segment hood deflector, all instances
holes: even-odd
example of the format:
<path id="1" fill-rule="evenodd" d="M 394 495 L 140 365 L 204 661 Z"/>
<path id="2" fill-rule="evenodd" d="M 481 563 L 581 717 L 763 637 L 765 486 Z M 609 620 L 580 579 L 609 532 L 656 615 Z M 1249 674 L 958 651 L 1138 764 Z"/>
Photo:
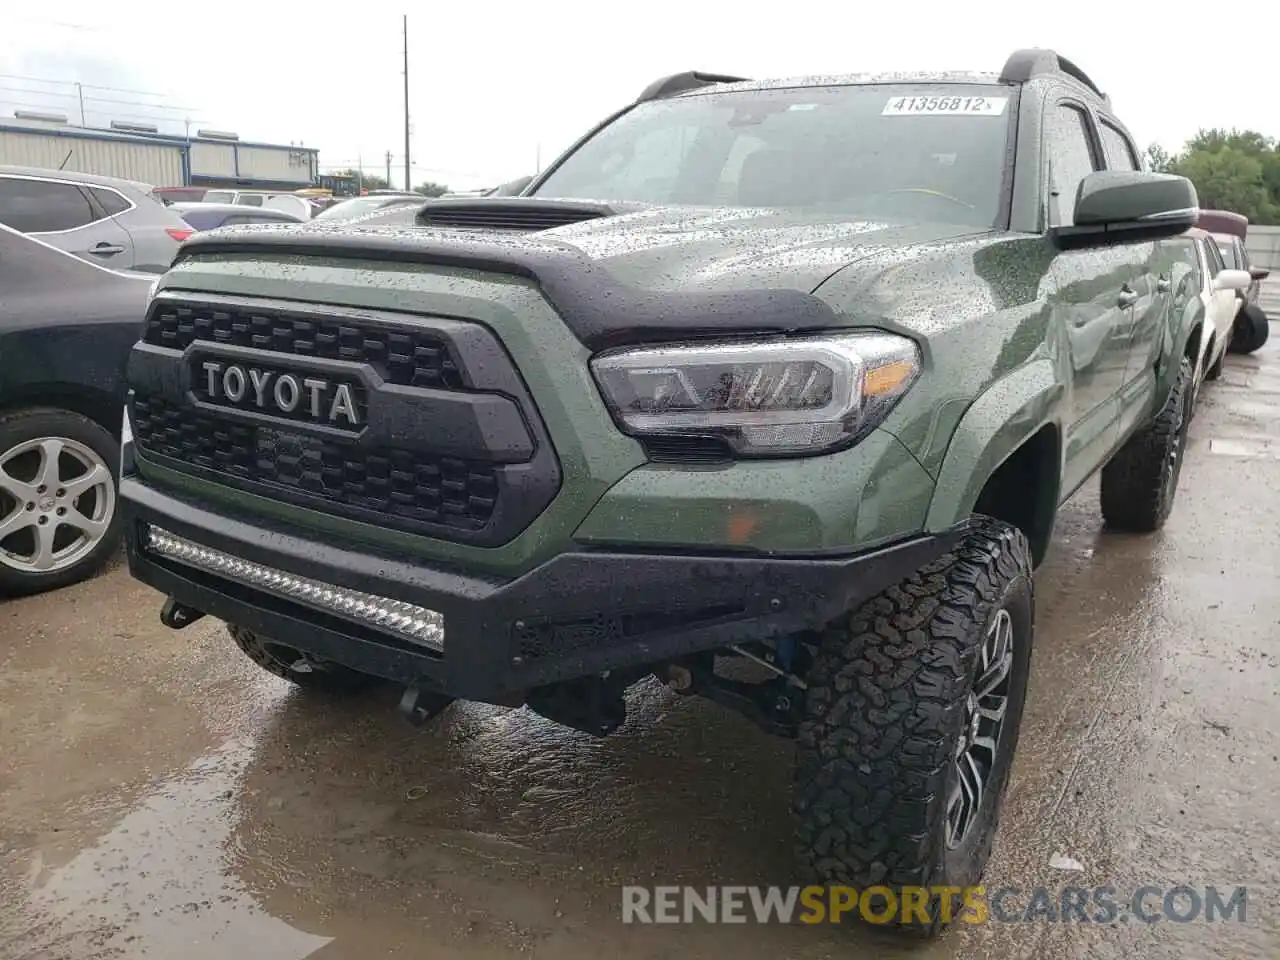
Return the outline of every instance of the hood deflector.
<path id="1" fill-rule="evenodd" d="M 414 229 L 378 230 L 353 228 L 337 223 L 322 229 L 314 221 L 309 227 L 258 225 L 198 233 L 183 243 L 174 264 L 205 254 L 259 254 L 272 257 L 295 255 L 437 265 L 519 276 L 535 282 L 578 340 L 591 349 L 702 337 L 828 329 L 842 325 L 842 319 L 824 300 L 800 290 L 780 288 L 717 292 L 644 290 L 622 283 L 583 251 L 564 241 L 531 235 L 420 232 Z"/>

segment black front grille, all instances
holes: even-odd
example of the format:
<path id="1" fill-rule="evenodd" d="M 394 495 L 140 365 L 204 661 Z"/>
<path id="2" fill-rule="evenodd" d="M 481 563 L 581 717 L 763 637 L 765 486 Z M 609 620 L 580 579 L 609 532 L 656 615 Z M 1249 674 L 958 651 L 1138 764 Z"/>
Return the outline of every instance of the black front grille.
<path id="1" fill-rule="evenodd" d="M 382 448 L 369 453 L 343 443 L 260 425 L 246 424 L 136 393 L 132 402 L 133 432 L 139 448 L 144 454 L 262 486 L 300 494 L 330 506 L 363 513 L 372 512 L 398 526 L 432 525 L 472 531 L 484 528 L 493 517 L 498 497 L 498 483 L 493 465 Z"/>
<path id="2" fill-rule="evenodd" d="M 458 389 L 464 386 L 461 372 L 446 343 L 429 333 L 407 329 L 386 329 L 370 324 L 308 316 L 291 316 L 281 311 L 258 311 L 230 306 L 159 302 L 148 318 L 142 340 L 151 345 L 182 350 L 197 340 L 224 345 L 254 348 L 283 354 L 368 363 L 385 379 L 397 385 L 442 389 Z"/>

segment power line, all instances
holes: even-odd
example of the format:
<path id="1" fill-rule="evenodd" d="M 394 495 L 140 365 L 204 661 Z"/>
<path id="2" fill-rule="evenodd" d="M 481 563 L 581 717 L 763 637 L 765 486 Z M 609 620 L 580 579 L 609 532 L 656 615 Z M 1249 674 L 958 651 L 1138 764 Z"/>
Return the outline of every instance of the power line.
<path id="1" fill-rule="evenodd" d="M 102 90 L 115 93 L 122 93 L 142 96 L 161 97 L 168 96 L 168 94 L 148 91 L 143 91 L 111 86 L 82 83 L 77 81 L 57 80 L 21 75 L 14 75 L 0 74 L 0 80 L 15 80 L 25 82 L 43 83 L 62 86 L 80 86 L 86 89 Z"/>
<path id="2" fill-rule="evenodd" d="M 75 92 L 64 93 L 52 91 L 32 90 L 0 84 L 0 91 L 11 93 L 24 94 L 34 98 L 57 98 L 73 100 L 78 100 L 82 99 L 84 103 L 98 103 L 127 106 L 140 107 L 149 109 L 189 113 L 196 109 L 189 106 L 147 103 L 143 101 L 109 98 L 86 95 L 82 98 Z"/>

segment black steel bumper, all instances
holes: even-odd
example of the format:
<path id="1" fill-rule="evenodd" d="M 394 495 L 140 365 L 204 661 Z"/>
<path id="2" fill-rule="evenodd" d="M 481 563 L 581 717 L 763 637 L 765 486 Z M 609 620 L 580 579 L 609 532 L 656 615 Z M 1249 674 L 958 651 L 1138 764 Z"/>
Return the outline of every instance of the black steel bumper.
<path id="1" fill-rule="evenodd" d="M 406 562 L 317 541 L 205 509 L 195 503 L 127 476 L 120 485 L 130 569 L 135 577 L 192 608 L 258 632 L 320 659 L 460 698 L 500 702 L 516 691 L 599 672 L 660 662 L 686 654 L 818 628 L 854 604 L 886 588 L 952 547 L 963 531 L 917 538 L 854 556 L 805 558 L 629 554 L 591 551 L 562 554 L 515 579 L 503 582 Z M 142 533 L 147 524 L 253 563 L 332 584 L 419 605 L 442 614 L 445 626 L 444 653 L 148 552 Z"/>

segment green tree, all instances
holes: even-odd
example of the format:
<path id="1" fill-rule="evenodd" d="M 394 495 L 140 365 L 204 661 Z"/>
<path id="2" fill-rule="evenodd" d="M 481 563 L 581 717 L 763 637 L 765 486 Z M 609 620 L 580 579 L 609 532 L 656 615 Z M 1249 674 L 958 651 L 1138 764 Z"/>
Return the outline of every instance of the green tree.
<path id="1" fill-rule="evenodd" d="M 1151 143 L 1146 150 L 1146 159 L 1148 168 L 1153 172 L 1168 172 L 1172 158 L 1168 152 L 1159 143 Z"/>
<path id="2" fill-rule="evenodd" d="M 1189 150 L 1175 159 L 1171 165 L 1170 171 L 1190 179 L 1196 186 L 1202 208 L 1227 210 L 1244 215 L 1253 223 L 1271 223 L 1276 211 L 1265 180 L 1263 163 L 1258 156 L 1253 156 L 1236 147 L 1222 146 L 1215 150 Z"/>
<path id="3" fill-rule="evenodd" d="M 385 178 L 368 172 L 362 173 L 355 168 L 348 168 L 342 170 L 334 171 L 335 175 L 356 178 L 363 188 L 367 190 L 382 189 L 389 189 L 390 185 Z"/>
<path id="4" fill-rule="evenodd" d="M 426 181 L 414 187 L 414 191 L 428 197 L 438 197 L 449 192 L 449 187 L 443 184 L 430 181 Z"/>
<path id="5" fill-rule="evenodd" d="M 1157 145 L 1148 148 L 1147 157 L 1151 169 L 1176 173 L 1187 177 L 1195 183 L 1203 207 L 1211 209 L 1227 209 L 1247 216 L 1255 224 L 1272 224 L 1280 222 L 1280 141 L 1256 131 L 1216 128 L 1202 129 L 1187 142 L 1182 152 L 1171 157 Z"/>

